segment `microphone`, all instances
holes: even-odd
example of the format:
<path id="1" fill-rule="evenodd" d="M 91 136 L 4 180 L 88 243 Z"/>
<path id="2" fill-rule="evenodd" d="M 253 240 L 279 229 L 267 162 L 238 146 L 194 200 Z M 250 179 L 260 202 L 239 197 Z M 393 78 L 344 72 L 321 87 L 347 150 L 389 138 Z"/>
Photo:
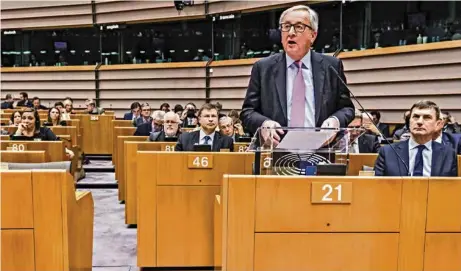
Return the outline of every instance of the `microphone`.
<path id="1" fill-rule="evenodd" d="M 353 93 L 348 87 L 346 83 L 344 81 L 339 74 L 339 73 L 332 65 L 328 65 L 329 69 L 334 73 L 341 83 L 346 89 L 350 94 L 353 99 L 354 99 L 361 109 L 368 117 L 375 126 L 377 127 L 376 123 L 373 120 L 367 110 L 363 107 L 359 101 Z M 379 129 L 377 129 L 380 135 L 392 149 L 398 158 L 402 163 L 404 165 L 407 172 L 407 176 L 411 176 L 410 172 L 409 167 L 407 164 L 395 149 L 394 147 L 389 141 L 382 133 Z M 338 49 L 335 53 L 334 56 L 338 55 L 341 50 L 342 49 Z"/>

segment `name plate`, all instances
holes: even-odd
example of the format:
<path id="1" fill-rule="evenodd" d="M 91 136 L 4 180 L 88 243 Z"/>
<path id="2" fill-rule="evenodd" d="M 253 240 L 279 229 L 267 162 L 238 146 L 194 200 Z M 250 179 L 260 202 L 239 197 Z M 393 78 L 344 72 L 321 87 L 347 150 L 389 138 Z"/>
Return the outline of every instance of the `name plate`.
<path id="1" fill-rule="evenodd" d="M 28 150 L 27 149 L 27 145 L 23 144 L 11 143 L 7 148 L 8 151 L 16 151 L 20 152 Z"/>
<path id="2" fill-rule="evenodd" d="M 316 204 L 351 204 L 352 200 L 352 182 L 312 182 L 311 187 L 311 203 Z"/>
<path id="3" fill-rule="evenodd" d="M 175 150 L 175 145 L 177 144 L 162 144 L 161 147 L 161 151 L 172 152 Z"/>
<path id="4" fill-rule="evenodd" d="M 99 116 L 97 115 L 91 115 L 90 118 L 91 121 L 95 121 L 99 120 Z"/>
<path id="5" fill-rule="evenodd" d="M 212 169 L 213 167 L 213 155 L 211 154 L 203 154 L 199 155 L 188 155 L 188 168 L 191 169 Z"/>
<path id="6" fill-rule="evenodd" d="M 247 148 L 248 148 L 249 144 L 241 144 L 237 145 L 238 147 L 237 152 L 246 152 Z"/>

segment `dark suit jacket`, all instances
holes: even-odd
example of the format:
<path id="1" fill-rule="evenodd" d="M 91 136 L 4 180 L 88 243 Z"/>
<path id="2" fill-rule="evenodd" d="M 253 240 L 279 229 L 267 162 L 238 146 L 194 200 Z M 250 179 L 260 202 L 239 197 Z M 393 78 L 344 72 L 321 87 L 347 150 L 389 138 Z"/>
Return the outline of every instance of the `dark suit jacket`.
<path id="1" fill-rule="evenodd" d="M 377 136 L 373 135 L 363 134 L 363 135 L 359 137 L 358 141 L 359 151 L 361 153 L 378 153 L 378 152 L 380 148 L 380 143 Z"/>
<path id="2" fill-rule="evenodd" d="M 132 120 L 133 118 L 133 113 L 131 112 L 127 113 L 125 113 L 124 116 L 124 118 L 122 119 L 127 120 Z"/>
<path id="3" fill-rule="evenodd" d="M 163 142 L 166 140 L 165 132 L 163 130 L 159 132 L 150 133 L 148 140 L 148 141 Z M 178 134 L 177 132 L 176 137 L 179 137 L 180 133 L 181 134 L 178 130 Z"/>
<path id="4" fill-rule="evenodd" d="M 143 120 L 144 118 L 142 117 L 140 117 L 136 119 L 136 126 L 139 126 L 147 123 L 151 124 L 151 123 L 153 119 L 154 118 L 150 117 L 149 118 L 148 122 L 144 122 Z"/>
<path id="5" fill-rule="evenodd" d="M 199 144 L 200 136 L 200 131 L 193 131 L 195 132 L 183 133 L 179 136 L 178 141 L 175 147 L 175 151 L 193 151 L 193 147 L 195 144 Z M 222 149 L 228 149 L 232 152 L 234 149 L 233 139 L 231 137 L 220 135 L 219 131 L 215 133 L 213 140 L 212 151 L 214 152 L 218 152 Z"/>
<path id="6" fill-rule="evenodd" d="M 461 155 L 461 134 L 455 134 L 444 132 L 442 134 L 442 144 L 450 147 L 454 149 L 456 153 Z"/>
<path id="7" fill-rule="evenodd" d="M 136 130 L 134 134 L 136 136 L 149 136 L 152 130 L 152 124 L 150 123 L 144 123 L 140 125 L 138 125 Z"/>
<path id="8" fill-rule="evenodd" d="M 409 140 L 393 143 L 395 150 L 405 162 L 406 167 L 398 157 L 392 148 L 388 145 L 381 147 L 374 168 L 375 172 L 375 176 L 408 176 L 409 156 Z M 451 147 L 432 141 L 432 159 L 431 176 L 457 176 L 457 160 L 455 152 Z"/>
<path id="9" fill-rule="evenodd" d="M 286 67 L 286 57 L 285 53 L 279 53 L 257 61 L 253 66 L 250 80 L 240 117 L 244 125 L 253 135 L 265 120 L 272 120 L 277 122 L 283 127 L 288 125 L 287 112 Z M 354 119 L 354 106 L 350 98 L 349 92 L 341 83 L 329 66 L 335 68 L 345 82 L 342 62 L 336 58 L 311 51 L 312 70 L 314 85 L 315 113 L 315 118 L 316 126 L 320 127 L 325 120 L 331 116 L 337 117 L 341 127 L 346 127 Z"/>
<path id="10" fill-rule="evenodd" d="M 33 106 L 32 101 L 28 100 L 21 100 L 17 102 L 16 106 L 28 107 L 32 107 Z"/>
<path id="11" fill-rule="evenodd" d="M 381 132 L 384 136 L 384 137 L 389 138 L 390 136 L 389 126 L 388 125 L 383 123 L 379 123 L 379 125 L 377 127 Z"/>
<path id="12" fill-rule="evenodd" d="M 7 101 L 1 103 L 1 109 L 13 109 L 13 102 L 5 102 Z"/>

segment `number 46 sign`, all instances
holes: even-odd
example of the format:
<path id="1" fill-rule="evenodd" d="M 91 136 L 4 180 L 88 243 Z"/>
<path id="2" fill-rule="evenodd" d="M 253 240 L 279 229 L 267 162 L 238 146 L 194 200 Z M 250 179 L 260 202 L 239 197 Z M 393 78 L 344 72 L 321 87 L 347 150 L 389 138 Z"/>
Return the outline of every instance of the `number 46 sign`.
<path id="1" fill-rule="evenodd" d="M 311 191 L 311 203 L 324 204 L 350 204 L 352 200 L 352 182 L 312 182 Z"/>

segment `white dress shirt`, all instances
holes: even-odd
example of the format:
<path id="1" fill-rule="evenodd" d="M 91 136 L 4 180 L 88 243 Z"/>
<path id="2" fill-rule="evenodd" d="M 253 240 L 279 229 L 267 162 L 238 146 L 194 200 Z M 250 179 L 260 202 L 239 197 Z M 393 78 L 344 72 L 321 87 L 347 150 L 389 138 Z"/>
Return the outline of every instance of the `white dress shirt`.
<path id="1" fill-rule="evenodd" d="M 201 128 L 200 130 L 199 139 L 200 137 L 199 143 L 202 144 L 200 145 L 205 144 L 205 137 L 207 136 Z M 213 147 L 213 142 L 215 134 L 215 132 L 211 133 L 213 134 L 207 135 L 211 138 L 208 141 L 208 145 L 210 145 L 212 149 Z"/>
<path id="2" fill-rule="evenodd" d="M 434 140 L 434 141 L 438 143 L 443 144 L 442 141 L 442 133 L 441 133 L 438 138 Z"/>
<path id="3" fill-rule="evenodd" d="M 352 153 L 360 153 L 359 149 L 358 138 L 357 138 L 352 142 L 351 147 L 349 152 Z"/>
<path id="4" fill-rule="evenodd" d="M 423 151 L 423 176 L 429 177 L 431 176 L 432 156 L 432 141 L 428 141 L 428 142 L 424 144 L 426 148 Z M 413 174 L 415 163 L 416 156 L 418 151 L 418 150 L 417 146 L 421 145 L 414 141 L 414 140 L 411 136 L 408 141 L 409 147 L 409 168 L 411 176 L 413 176 Z"/>
<path id="5" fill-rule="evenodd" d="M 315 101 L 313 79 L 312 67 L 311 60 L 311 50 L 300 60 L 302 63 L 302 73 L 305 86 L 305 114 L 304 127 L 315 127 Z M 288 126 L 290 126 L 290 121 L 294 83 L 295 78 L 298 71 L 298 67 L 296 65 L 294 60 L 286 54 L 286 66 L 287 70 L 286 77 L 287 104 L 287 112 Z"/>

